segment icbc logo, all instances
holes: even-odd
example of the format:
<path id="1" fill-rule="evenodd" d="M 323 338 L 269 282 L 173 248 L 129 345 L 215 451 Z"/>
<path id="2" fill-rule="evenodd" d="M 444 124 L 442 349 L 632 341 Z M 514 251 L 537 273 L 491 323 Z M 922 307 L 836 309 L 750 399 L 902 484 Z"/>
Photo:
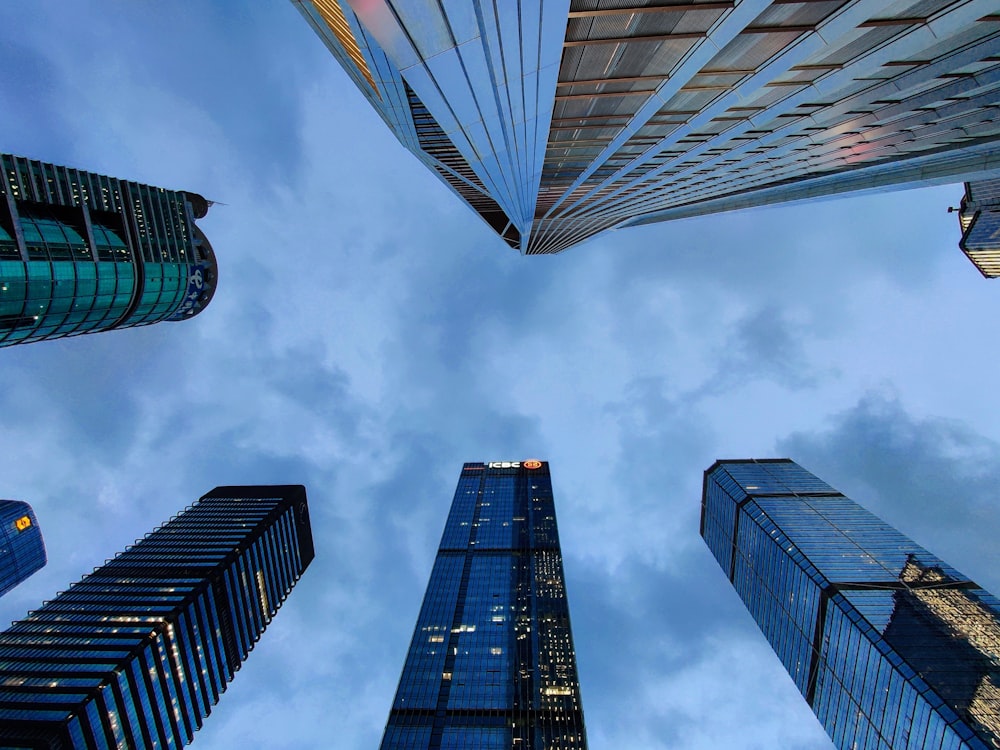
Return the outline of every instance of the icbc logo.
<path id="1" fill-rule="evenodd" d="M 531 459 L 523 462 L 510 462 L 506 461 L 488 462 L 485 466 L 490 469 L 496 469 L 519 468 L 523 467 L 529 469 L 537 469 L 542 466 L 542 462 L 535 459 Z"/>

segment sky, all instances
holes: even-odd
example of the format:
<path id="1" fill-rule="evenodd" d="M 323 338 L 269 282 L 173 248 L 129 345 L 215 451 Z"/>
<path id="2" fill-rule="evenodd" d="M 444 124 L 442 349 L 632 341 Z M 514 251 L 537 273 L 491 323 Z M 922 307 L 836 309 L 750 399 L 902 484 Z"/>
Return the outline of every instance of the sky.
<path id="1" fill-rule="evenodd" d="M 826 750 L 831 744 L 698 535 L 702 473 L 718 458 L 791 457 L 995 593 L 999 591 L 1000 390 L 995 387 L 1000 282 L 984 280 L 957 248 L 959 185 L 738 212 L 610 233 L 556 256 L 520 257 L 399 145 L 296 10 L 285 0 L 45 1 L 0 4 L 0 150 L 206 196 L 218 202 L 200 223 L 219 257 L 219 289 L 209 308 L 194 320 L 13 347 L 0 351 L 0 496 L 31 502 L 46 540 L 49 565 L 0 601 L 2 624 L 35 607 L 217 485 L 295 483 L 307 487 L 316 546 L 314 560 L 194 740 L 194 748 L 373 748 L 381 736 L 462 462 L 540 458 L 550 461 L 590 747 L 635 749 L 769 748 Z"/>

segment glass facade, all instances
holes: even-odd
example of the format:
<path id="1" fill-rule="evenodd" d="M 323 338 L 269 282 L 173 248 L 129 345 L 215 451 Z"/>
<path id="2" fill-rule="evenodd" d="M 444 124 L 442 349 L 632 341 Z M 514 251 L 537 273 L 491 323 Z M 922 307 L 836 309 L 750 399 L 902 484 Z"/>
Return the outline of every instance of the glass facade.
<path id="1" fill-rule="evenodd" d="M 30 505 L 24 502 L 11 500 L 0 500 L 0 596 L 43 567 L 46 563 L 46 554 L 42 536 L 36 517 Z"/>
<path id="2" fill-rule="evenodd" d="M 586 739 L 548 462 L 537 461 L 464 464 L 381 745 L 382 750 L 510 750 L 586 749 Z"/>
<path id="3" fill-rule="evenodd" d="M 188 744 L 314 555 L 305 489 L 300 486 L 218 487 L 0 635 L 0 746 L 7 748 L 178 748 Z"/>
<path id="4" fill-rule="evenodd" d="M 184 320 L 200 312 L 212 300 L 218 271 L 213 250 L 194 220 L 206 214 L 209 203 L 197 194 L 171 191 L 0 153 L 0 346 L 10 345 L 169 320 Z"/>
<path id="5" fill-rule="evenodd" d="M 403 143 L 512 246 L 527 254 L 556 253 L 608 229 L 852 191 L 907 187 L 1000 176 L 1000 119 L 996 112 L 1000 67 L 1000 18 L 994 3 L 959 0 L 900 0 L 894 3 L 859 0 L 729 0 L 725 2 L 565 0 L 439 2 L 435 0 L 292 0 L 365 96 Z"/>
<path id="6" fill-rule="evenodd" d="M 965 191 L 958 214 L 962 236 L 959 246 L 985 278 L 1000 278 L 1000 179 L 989 179 L 965 184 Z"/>
<path id="7" fill-rule="evenodd" d="M 717 461 L 705 474 L 701 521 L 703 538 L 813 711 L 838 748 L 984 749 L 1000 747 L 1000 601 L 954 569 L 790 460 Z"/>

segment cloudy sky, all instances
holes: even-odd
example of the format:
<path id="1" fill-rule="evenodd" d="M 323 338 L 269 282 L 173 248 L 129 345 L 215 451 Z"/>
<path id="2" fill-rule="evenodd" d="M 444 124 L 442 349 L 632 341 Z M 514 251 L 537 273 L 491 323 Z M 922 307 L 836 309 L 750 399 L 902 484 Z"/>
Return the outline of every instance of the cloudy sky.
<path id="1" fill-rule="evenodd" d="M 373 748 L 379 741 L 462 461 L 542 458 L 551 461 L 590 744 L 594 748 L 828 748 L 832 747 L 697 534 L 702 472 L 717 458 L 790 456 L 995 592 L 999 592 L 1000 393 L 996 385 L 1000 282 L 986 282 L 957 249 L 956 186 L 742 212 L 612 233 L 556 257 L 519 257 L 397 143 L 288 1 L 0 2 L 0 150 L 162 186 L 197 191 L 219 202 L 201 224 L 220 258 L 220 288 L 210 308 L 195 320 L 17 347 L 0 352 L 0 495 L 32 502 L 47 540 L 49 566 L 0 601 L 0 622 L 17 618 L 218 484 L 302 483 L 308 488 L 318 555 L 198 736 L 195 748 Z"/>

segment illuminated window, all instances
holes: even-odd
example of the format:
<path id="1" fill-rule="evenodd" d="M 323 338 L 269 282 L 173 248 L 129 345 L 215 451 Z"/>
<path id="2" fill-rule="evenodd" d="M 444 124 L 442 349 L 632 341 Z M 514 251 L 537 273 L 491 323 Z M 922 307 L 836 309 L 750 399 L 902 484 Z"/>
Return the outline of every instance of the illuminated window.
<path id="1" fill-rule="evenodd" d="M 345 51 L 376 94 L 381 100 L 381 96 L 348 21 L 343 12 L 338 0 L 314 0 L 314 5 Z"/>

